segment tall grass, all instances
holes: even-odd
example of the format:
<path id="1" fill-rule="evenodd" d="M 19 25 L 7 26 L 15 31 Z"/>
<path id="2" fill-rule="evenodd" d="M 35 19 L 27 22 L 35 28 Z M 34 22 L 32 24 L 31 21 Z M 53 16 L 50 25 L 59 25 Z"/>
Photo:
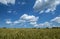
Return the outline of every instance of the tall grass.
<path id="1" fill-rule="evenodd" d="M 60 29 L 0 29 L 0 39 L 60 39 Z"/>

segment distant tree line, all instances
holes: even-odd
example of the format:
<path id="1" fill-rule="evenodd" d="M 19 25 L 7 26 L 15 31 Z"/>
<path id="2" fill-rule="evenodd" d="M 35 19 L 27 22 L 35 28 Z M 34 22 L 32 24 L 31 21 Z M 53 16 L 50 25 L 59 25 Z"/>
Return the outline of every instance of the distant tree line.
<path id="1" fill-rule="evenodd" d="M 60 29 L 60 27 L 52 27 L 52 29 Z"/>
<path id="2" fill-rule="evenodd" d="M 6 29 L 6 27 L 3 27 L 3 29 Z"/>
<path id="3" fill-rule="evenodd" d="M 53 27 L 51 28 L 47 27 L 44 29 L 60 29 L 60 27 Z M 35 28 L 31 28 L 34 29 L 42 29 L 39 27 L 40 28 L 33 27 Z M 8 27 L 3 27 L 1 28 L 6 29 Z"/>
<path id="4" fill-rule="evenodd" d="M 51 28 L 47 27 L 44 29 L 60 29 L 60 27 L 53 27 Z M 34 28 L 31 29 L 40 29 L 42 28 L 38 28 L 34 27 Z"/>

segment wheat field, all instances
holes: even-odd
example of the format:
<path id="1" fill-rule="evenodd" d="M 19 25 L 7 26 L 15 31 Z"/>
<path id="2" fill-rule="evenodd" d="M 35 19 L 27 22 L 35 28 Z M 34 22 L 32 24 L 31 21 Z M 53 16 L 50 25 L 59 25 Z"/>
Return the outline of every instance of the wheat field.
<path id="1" fill-rule="evenodd" d="M 18 29 L 20 28 L 8 28 L 6 29 L 0 28 L 0 39 L 60 39 L 60 29 L 37 29 L 25 28 L 27 29 L 22 28 Z"/>

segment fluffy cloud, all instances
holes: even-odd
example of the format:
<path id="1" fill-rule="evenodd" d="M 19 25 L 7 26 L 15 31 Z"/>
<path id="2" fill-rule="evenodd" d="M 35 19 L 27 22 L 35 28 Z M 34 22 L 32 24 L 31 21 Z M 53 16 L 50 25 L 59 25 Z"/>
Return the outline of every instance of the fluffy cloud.
<path id="1" fill-rule="evenodd" d="M 43 22 L 45 23 L 35 24 L 35 27 L 41 27 L 42 28 L 51 27 L 52 24 L 49 22 Z"/>
<path id="2" fill-rule="evenodd" d="M 31 16 L 26 14 L 25 14 L 21 16 L 21 19 L 24 20 L 31 22 L 35 22 L 39 20 L 37 19 L 40 17 L 36 17 L 32 15 Z"/>
<path id="3" fill-rule="evenodd" d="M 46 22 L 38 24 L 36 22 L 36 27 L 42 27 L 40 28 L 46 27 L 50 27 L 48 28 L 55 27 L 60 27 L 60 17 L 55 17 L 55 18 L 50 21 L 51 22 Z M 57 22 L 58 25 L 56 25 Z M 55 24 L 55 22 L 56 22 L 56 23 Z"/>
<path id="4" fill-rule="evenodd" d="M 60 17 L 57 17 L 53 19 L 50 21 L 60 23 Z"/>
<path id="5" fill-rule="evenodd" d="M 16 24 L 14 25 L 19 24 L 27 23 L 27 22 L 32 25 L 38 24 L 37 23 L 37 22 L 39 18 L 40 17 L 38 17 L 31 15 L 29 15 L 25 14 L 21 16 L 20 19 L 17 20 L 13 22 L 9 21 L 11 20 L 5 22 L 8 24 Z"/>
<path id="6" fill-rule="evenodd" d="M 45 26 L 50 26 L 50 23 L 48 22 L 43 23 L 38 25 Z"/>
<path id="7" fill-rule="evenodd" d="M 36 2 L 33 7 L 35 10 L 43 13 L 43 12 L 49 13 L 48 12 L 50 12 L 56 10 L 57 5 L 59 5 L 60 4 L 60 0 L 36 0 Z M 42 11 L 44 11 L 42 12 Z"/>
<path id="8" fill-rule="evenodd" d="M 25 26 L 30 25 L 32 25 L 34 27 L 46 28 L 47 27 L 51 28 L 52 27 L 56 27 L 60 25 L 55 25 L 54 22 L 60 23 L 60 17 L 57 17 L 53 19 L 49 22 L 39 23 L 38 22 L 39 17 L 37 17 L 33 15 L 24 14 L 17 20 L 12 22 L 11 20 L 7 20 L 6 23 L 7 24 L 13 25 L 17 25 L 17 24 L 22 26 L 23 25 L 27 25 Z M 29 24 L 26 24 L 27 23 Z"/>
<path id="9" fill-rule="evenodd" d="M 15 0 L 0 0 L 0 3 L 7 5 L 8 3 L 13 4 L 15 4 Z"/>
<path id="10" fill-rule="evenodd" d="M 12 23 L 9 19 L 8 21 L 7 19 L 6 24 L 12 24 Z"/>
<path id="11" fill-rule="evenodd" d="M 25 22 L 30 22 L 28 23 L 34 26 L 38 24 L 37 23 L 38 19 L 40 18 L 32 15 L 30 15 L 25 14 L 21 16 L 21 18 L 24 22 L 25 19 Z"/>

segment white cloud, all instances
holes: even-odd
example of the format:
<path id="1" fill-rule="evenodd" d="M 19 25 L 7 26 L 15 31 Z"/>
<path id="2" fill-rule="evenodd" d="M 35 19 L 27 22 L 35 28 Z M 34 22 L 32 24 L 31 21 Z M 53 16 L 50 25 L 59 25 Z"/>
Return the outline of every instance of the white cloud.
<path id="1" fill-rule="evenodd" d="M 43 23 L 38 23 L 37 21 L 38 21 L 37 17 L 34 16 L 33 18 L 32 15 L 27 15 L 27 14 L 25 14 L 20 17 L 20 19 L 17 20 L 12 22 L 11 20 L 8 20 L 6 21 L 6 24 L 10 24 L 10 25 L 18 25 L 19 26 L 19 25 L 22 26 L 22 25 L 26 25 L 27 26 L 27 25 L 32 25 L 33 27 L 38 27 L 38 28 L 46 28 L 46 27 L 52 28 L 52 27 L 59 27 L 60 26 L 53 23 L 53 20 L 54 22 L 60 23 L 60 17 L 56 17 L 56 18 L 52 19 L 50 22 L 43 22 Z M 27 22 L 28 24 L 26 24 Z M 31 20 L 33 20 L 31 21 Z M 34 18 L 35 18 L 35 19 Z M 34 20 L 33 19 L 34 19 Z M 37 19 L 37 20 L 36 19 Z M 51 21 L 52 21 L 52 22 Z"/>
<path id="2" fill-rule="evenodd" d="M 47 12 L 45 13 L 51 12 L 55 10 L 56 10 L 57 5 L 59 5 L 60 4 L 60 0 L 36 0 L 36 1 L 33 7 L 36 11 L 40 11 L 41 12 L 42 11 Z M 42 13 L 43 13 L 44 12 L 42 12 Z"/>
<path id="3" fill-rule="evenodd" d="M 43 10 L 39 12 L 41 13 L 40 14 L 44 12 Z"/>
<path id="4" fill-rule="evenodd" d="M 41 27 L 42 28 L 47 27 L 51 27 L 51 23 L 49 22 L 43 22 L 45 23 L 36 24 L 35 27 Z"/>
<path id="5" fill-rule="evenodd" d="M 12 24 L 12 23 L 9 19 L 8 21 L 7 19 L 6 24 Z"/>
<path id="6" fill-rule="evenodd" d="M 8 10 L 7 13 L 17 15 L 18 14 L 17 11 L 12 10 Z"/>
<path id="7" fill-rule="evenodd" d="M 20 3 L 23 5 L 24 5 L 27 3 L 25 2 Z"/>
<path id="8" fill-rule="evenodd" d="M 9 4 L 7 3 L 14 4 L 15 4 L 15 0 L 0 0 L 0 3 L 7 5 Z"/>
<path id="9" fill-rule="evenodd" d="M 39 17 L 37 17 L 33 15 L 24 14 L 17 20 L 12 22 L 11 20 L 7 20 L 6 23 L 12 25 L 17 25 L 17 23 L 19 27 L 19 25 L 27 25 L 25 26 L 29 25 L 32 25 L 34 27 L 39 27 L 44 28 L 49 27 L 50 28 L 56 26 L 56 27 L 60 25 L 55 25 L 53 22 L 53 21 L 59 23 L 60 23 L 60 17 L 57 17 L 53 19 L 49 22 L 39 23 L 38 22 Z M 27 23 L 28 24 L 26 24 L 26 23 Z"/>
<path id="10" fill-rule="evenodd" d="M 53 26 L 52 23 L 48 22 L 40 23 L 39 24 L 36 22 L 32 22 L 29 24 L 31 24 L 35 27 L 46 28 L 47 27 L 51 28 Z M 52 25 L 52 26 L 51 27 L 51 25 Z"/>
<path id="11" fill-rule="evenodd" d="M 50 21 L 60 23 L 60 17 L 57 17 L 53 19 Z"/>
<path id="12" fill-rule="evenodd" d="M 10 10 L 6 12 L 11 13 L 13 12 Z"/>
<path id="13" fill-rule="evenodd" d="M 38 23 L 36 22 L 30 22 L 30 24 L 34 25 Z"/>
<path id="14" fill-rule="evenodd" d="M 50 23 L 48 22 L 43 23 L 44 26 L 50 26 Z"/>
<path id="15" fill-rule="evenodd" d="M 32 25 L 34 25 L 34 27 L 42 28 L 46 28 L 46 27 L 50 28 L 55 27 L 60 27 L 60 25 L 57 25 L 52 22 L 46 22 L 42 23 L 38 23 L 40 24 L 36 23 Z"/>
<path id="16" fill-rule="evenodd" d="M 39 17 L 36 17 L 32 15 L 31 16 L 26 14 L 25 14 L 21 16 L 21 19 L 28 21 L 34 22 L 38 21 Z"/>
<path id="17" fill-rule="evenodd" d="M 31 15 L 29 15 L 25 14 L 21 16 L 20 19 L 17 20 L 13 22 L 9 21 L 11 20 L 5 22 L 8 24 L 11 24 L 12 22 L 13 25 L 26 23 L 28 22 L 29 24 L 33 25 L 37 24 L 37 22 L 39 18 L 40 17 L 38 17 Z"/>
<path id="18" fill-rule="evenodd" d="M 19 21 L 15 21 L 12 23 L 16 24 L 21 23 Z"/>
<path id="19" fill-rule="evenodd" d="M 25 5 L 27 3 L 23 1 L 24 2 L 18 2 L 19 5 Z"/>
<path id="20" fill-rule="evenodd" d="M 21 16 L 20 19 L 21 20 L 25 22 L 25 23 L 28 22 L 30 22 L 28 23 L 34 26 L 37 22 L 38 20 L 40 18 L 32 15 L 30 15 L 25 14 Z"/>
<path id="21" fill-rule="evenodd" d="M 51 9 L 47 9 L 45 12 L 47 13 L 51 11 Z"/>

